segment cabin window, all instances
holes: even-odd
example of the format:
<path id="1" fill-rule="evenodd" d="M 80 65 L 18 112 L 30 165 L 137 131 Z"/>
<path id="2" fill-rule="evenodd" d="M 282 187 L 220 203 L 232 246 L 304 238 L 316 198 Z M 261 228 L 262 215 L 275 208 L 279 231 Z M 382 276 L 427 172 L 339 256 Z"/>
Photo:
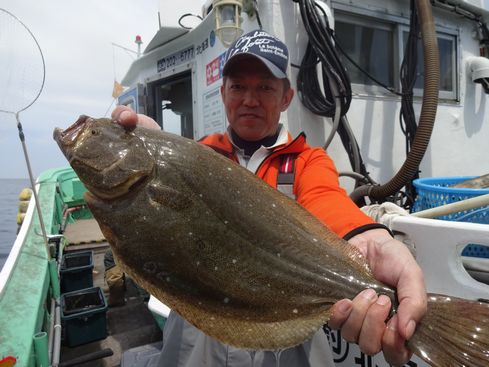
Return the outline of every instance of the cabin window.
<path id="1" fill-rule="evenodd" d="M 144 85 L 138 83 L 137 85 L 127 90 L 118 97 L 118 105 L 124 105 L 129 107 L 138 113 L 142 113 L 142 114 L 146 113 L 146 108 L 144 99 L 145 93 L 145 89 Z"/>
<path id="2" fill-rule="evenodd" d="M 362 24 L 361 22 L 346 21 L 338 20 L 335 24 L 335 30 L 336 36 L 342 48 L 356 64 L 360 66 L 377 80 L 390 87 L 394 87 L 394 34 L 393 29 L 389 25 L 380 23 L 373 25 Z M 352 84 L 375 85 L 375 83 L 350 62 L 342 53 L 339 54 L 343 62 L 349 73 Z"/>
<path id="3" fill-rule="evenodd" d="M 456 35 L 445 33 L 439 31 L 437 38 L 439 52 L 440 72 L 439 97 L 445 99 L 457 99 L 457 85 L 456 62 L 457 58 Z M 422 41 L 419 38 L 418 45 L 417 79 L 415 85 L 415 95 L 421 96 L 422 95 L 424 72 L 424 65 Z M 407 44 L 408 32 L 407 30 L 403 32 L 403 45 Z"/>
<path id="4" fill-rule="evenodd" d="M 381 18 L 372 11 L 365 11 L 361 14 L 346 12 L 342 9 L 335 9 L 335 33 L 339 46 L 363 69 L 386 86 L 401 91 L 399 73 L 409 32 L 409 19 L 386 15 Z M 440 99 L 458 101 L 457 29 L 437 29 L 440 63 Z M 347 70 L 351 80 L 353 93 L 360 95 L 383 95 L 388 96 L 392 94 L 371 80 L 347 59 L 343 54 L 338 52 Z M 421 38 L 418 42 L 418 63 L 417 67 L 418 75 L 415 87 L 414 94 L 418 97 L 422 97 L 424 65 Z"/>
<path id="5" fill-rule="evenodd" d="M 193 127 L 193 114 L 192 109 L 193 105 L 192 98 L 192 85 L 190 72 L 185 72 L 165 79 L 156 81 L 149 86 L 153 94 L 155 109 L 154 114 L 156 120 L 163 130 L 172 133 L 192 139 L 194 134 Z"/>

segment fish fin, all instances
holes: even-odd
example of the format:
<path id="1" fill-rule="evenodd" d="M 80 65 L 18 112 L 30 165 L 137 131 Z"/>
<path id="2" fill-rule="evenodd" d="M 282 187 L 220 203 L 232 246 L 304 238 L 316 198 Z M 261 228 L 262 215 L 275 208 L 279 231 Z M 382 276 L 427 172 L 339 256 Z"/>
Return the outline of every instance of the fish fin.
<path id="1" fill-rule="evenodd" d="M 428 311 L 426 315 L 418 326 L 414 335 L 408 342 L 408 346 L 414 353 L 434 367 L 451 366 L 482 367 L 488 365 L 489 355 L 489 303 L 473 301 L 436 294 L 428 294 Z"/>
<path id="2" fill-rule="evenodd" d="M 326 323 L 329 318 L 329 314 L 316 318 L 308 318 L 287 320 L 279 322 L 257 322 L 223 318 L 218 320 L 215 324 L 210 326 L 204 325 L 200 325 L 203 331 L 226 344 L 239 348 L 257 350 L 275 350 L 288 348 L 296 346 L 313 337 L 322 326 Z"/>
<path id="3" fill-rule="evenodd" d="M 173 189 L 173 188 L 156 183 L 151 183 L 148 187 L 149 198 L 155 202 L 162 205 L 170 208 L 170 209 L 178 211 L 186 209 L 192 206 L 192 200 L 177 190 Z"/>
<path id="4" fill-rule="evenodd" d="M 231 316 L 226 316 L 226 310 L 225 306 L 218 312 L 214 309 L 207 310 L 205 304 L 199 305 L 172 294 L 156 284 L 148 282 L 137 272 L 122 261 L 118 265 L 130 275 L 133 280 L 166 305 L 178 313 L 190 323 L 206 334 L 225 344 L 244 349 L 259 350 L 274 350 L 288 348 L 300 344 L 309 339 L 329 320 L 331 307 L 318 312 L 275 322 L 260 322 L 253 319 L 236 318 Z M 114 256 L 119 259 L 117 249 L 114 249 Z"/>
<path id="5" fill-rule="evenodd" d="M 318 314 L 306 315 L 297 318 L 274 322 L 259 322 L 252 319 L 248 320 L 229 317 L 225 317 L 225 310 L 216 316 L 215 312 L 207 311 L 203 308 L 199 308 L 187 303 L 178 303 L 174 306 L 171 306 L 171 302 L 166 296 L 163 300 L 189 322 L 206 334 L 216 339 L 225 344 L 233 346 L 237 348 L 256 350 L 273 350 L 289 348 L 300 344 L 313 337 L 316 332 L 326 324 L 330 317 L 330 311 L 328 310 Z"/>

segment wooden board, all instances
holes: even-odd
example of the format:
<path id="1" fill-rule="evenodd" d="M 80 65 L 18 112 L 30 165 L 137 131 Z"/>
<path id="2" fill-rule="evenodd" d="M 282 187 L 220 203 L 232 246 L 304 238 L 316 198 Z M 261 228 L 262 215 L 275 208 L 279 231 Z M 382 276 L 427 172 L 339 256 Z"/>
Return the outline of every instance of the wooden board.
<path id="1" fill-rule="evenodd" d="M 94 243 L 104 242 L 105 240 L 104 236 L 101 231 L 98 224 L 95 219 L 81 219 L 67 225 L 64 234 L 66 239 L 70 245 L 74 245 Z"/>

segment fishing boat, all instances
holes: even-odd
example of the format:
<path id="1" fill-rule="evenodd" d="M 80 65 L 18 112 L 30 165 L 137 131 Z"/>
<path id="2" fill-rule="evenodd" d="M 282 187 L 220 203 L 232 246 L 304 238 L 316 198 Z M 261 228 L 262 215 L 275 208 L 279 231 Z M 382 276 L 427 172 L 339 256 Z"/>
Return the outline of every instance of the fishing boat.
<path id="1" fill-rule="evenodd" d="M 288 1 L 210 0 L 203 3 L 200 23 L 193 28 L 161 26 L 140 57 L 133 62 L 123 80 L 124 91 L 117 101 L 155 119 L 164 130 L 194 139 L 225 130 L 227 125 L 220 94 L 223 63 L 227 48 L 242 33 L 261 28 L 285 41 L 290 51 L 290 80 L 297 94 L 289 109 L 283 113 L 281 121 L 294 136 L 304 131 L 311 145 L 325 147 L 341 173 L 341 183 L 359 205 L 374 204 L 376 219 L 390 227 L 398 239 L 411 246 L 424 272 L 428 291 L 477 300 L 489 300 L 489 206 L 487 188 L 456 188 L 454 184 L 488 173 L 487 153 L 489 137 L 488 93 L 489 89 L 489 4 L 481 0 L 387 1 L 374 0 Z M 38 208 L 31 199 L 16 240 L 0 275 L 0 366 L 144 366 L 157 356 L 162 344 L 162 330 L 169 308 L 126 278 L 124 305 L 109 306 L 110 291 L 105 280 L 104 258 L 109 247 L 83 199 L 85 188 L 71 168 L 63 167 L 43 172 L 36 181 Z M 337 366 L 388 366 L 382 355 L 366 356 L 358 347 L 343 340 L 340 332 L 325 328 Z M 416 356 L 407 366 L 429 366 Z M 159 1 L 162 15 L 167 3 Z"/>

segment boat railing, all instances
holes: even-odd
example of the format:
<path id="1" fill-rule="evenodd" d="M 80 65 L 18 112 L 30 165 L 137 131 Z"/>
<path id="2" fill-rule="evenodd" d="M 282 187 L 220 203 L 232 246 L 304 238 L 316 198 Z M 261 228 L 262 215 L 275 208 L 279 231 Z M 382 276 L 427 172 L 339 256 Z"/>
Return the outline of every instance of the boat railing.
<path id="1" fill-rule="evenodd" d="M 404 234 L 414 244 L 416 259 L 424 272 L 426 285 L 429 292 L 446 294 L 469 299 L 488 299 L 489 291 L 489 285 L 472 277 L 468 268 L 472 262 L 477 263 L 479 271 L 486 274 L 489 280 L 489 259 L 463 256 L 462 253 L 467 246 L 473 244 L 489 247 L 489 225 L 485 224 L 448 221 L 432 219 L 418 218 L 411 216 L 397 216 L 391 223 L 391 231 Z"/>
<path id="2" fill-rule="evenodd" d="M 8 282 L 17 261 L 18 256 L 20 252 L 27 234 L 30 224 L 32 221 L 33 215 L 35 208 L 35 204 L 33 199 L 31 199 L 28 206 L 25 216 L 15 241 L 6 260 L 3 267 L 0 272 L 0 299 L 4 288 Z M 39 190 L 39 185 L 36 185 L 36 190 Z"/>

